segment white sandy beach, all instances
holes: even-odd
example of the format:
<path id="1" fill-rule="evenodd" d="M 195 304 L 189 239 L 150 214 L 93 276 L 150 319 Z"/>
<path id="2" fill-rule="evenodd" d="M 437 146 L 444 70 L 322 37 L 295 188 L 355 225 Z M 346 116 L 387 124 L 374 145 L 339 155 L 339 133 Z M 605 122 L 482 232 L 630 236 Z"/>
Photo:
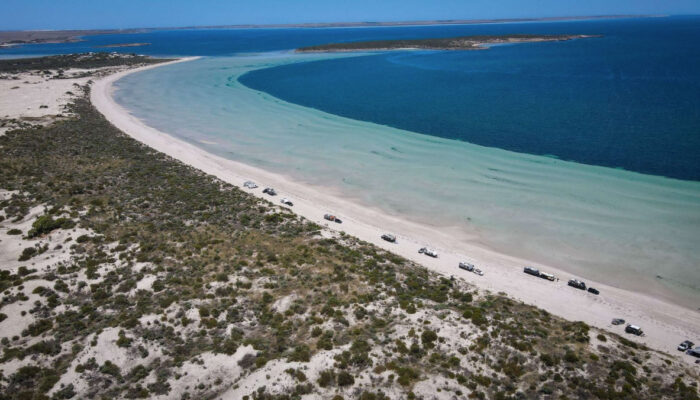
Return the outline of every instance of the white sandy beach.
<path id="1" fill-rule="evenodd" d="M 555 274 L 561 280 L 552 282 L 523 274 L 522 268 L 532 262 L 497 253 L 484 247 L 461 241 L 460 236 L 448 230 L 415 224 L 348 201 L 333 195 L 323 188 L 298 184 L 285 177 L 211 154 L 193 145 L 147 126 L 114 101 L 112 97 L 112 84 L 125 75 L 166 64 L 160 64 L 110 75 L 95 82 L 91 90 L 91 99 L 94 105 L 112 124 L 140 142 L 240 188 L 245 180 L 254 180 L 260 186 L 255 190 L 242 189 L 278 204 L 281 197 L 288 197 L 294 202 L 293 211 L 303 217 L 327 227 L 331 231 L 341 231 L 391 251 L 439 273 L 468 281 L 481 289 L 504 293 L 511 297 L 536 306 L 570 320 L 578 320 L 622 335 L 690 362 L 695 361 L 690 357 L 681 355 L 675 348 L 683 340 L 700 339 L 700 312 L 666 302 L 641 293 L 631 292 L 596 282 L 586 282 L 601 291 L 601 296 L 596 296 L 567 286 L 567 280 L 576 277 L 553 266 L 539 266 L 541 270 Z M 612 318 L 622 318 L 643 328 L 647 335 L 640 338 L 624 334 L 624 326 L 611 326 Z M 483 277 L 456 268 L 460 261 L 472 262 L 485 273 Z M 426 244 L 439 252 L 439 258 L 434 259 L 418 253 L 418 249 Z M 322 218 L 329 211 L 344 219 L 342 224 L 329 223 Z M 380 239 L 382 233 L 395 233 L 398 239 L 394 245 Z M 270 197 L 262 193 L 263 187 L 275 187 L 279 196 Z M 192 57 L 173 62 L 190 61 Z"/>

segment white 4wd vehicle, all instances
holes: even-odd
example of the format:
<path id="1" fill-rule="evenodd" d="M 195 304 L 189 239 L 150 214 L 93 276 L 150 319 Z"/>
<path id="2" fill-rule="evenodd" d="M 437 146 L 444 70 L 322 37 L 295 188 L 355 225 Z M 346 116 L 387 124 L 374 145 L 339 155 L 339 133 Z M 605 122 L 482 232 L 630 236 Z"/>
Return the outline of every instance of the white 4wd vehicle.
<path id="1" fill-rule="evenodd" d="M 438 253 L 434 250 L 426 247 L 424 247 L 420 249 L 419 252 L 420 253 L 427 255 L 431 257 L 436 258 L 438 257 Z"/>

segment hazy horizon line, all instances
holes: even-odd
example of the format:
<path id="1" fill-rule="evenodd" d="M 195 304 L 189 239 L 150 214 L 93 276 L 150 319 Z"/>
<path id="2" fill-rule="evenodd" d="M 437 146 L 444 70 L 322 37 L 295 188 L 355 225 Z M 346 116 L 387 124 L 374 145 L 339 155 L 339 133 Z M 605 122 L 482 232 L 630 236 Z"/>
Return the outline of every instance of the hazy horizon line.
<path id="1" fill-rule="evenodd" d="M 28 29 L 0 30 L 2 32 L 124 32 L 163 30 L 208 29 L 230 29 L 281 28 L 285 27 L 296 28 L 356 27 L 373 26 L 396 26 L 419 25 L 436 25 L 443 24 L 447 25 L 472 24 L 503 22 L 557 21 L 596 19 L 637 18 L 668 17 L 673 14 L 601 14 L 599 15 L 579 15 L 544 17 L 491 18 L 451 19 L 441 19 L 382 21 L 355 21 L 321 22 L 275 23 L 260 24 L 246 23 L 207 25 L 163 26 L 119 28 L 77 28 L 55 29 Z M 678 14 L 678 16 L 689 16 L 697 14 Z"/>

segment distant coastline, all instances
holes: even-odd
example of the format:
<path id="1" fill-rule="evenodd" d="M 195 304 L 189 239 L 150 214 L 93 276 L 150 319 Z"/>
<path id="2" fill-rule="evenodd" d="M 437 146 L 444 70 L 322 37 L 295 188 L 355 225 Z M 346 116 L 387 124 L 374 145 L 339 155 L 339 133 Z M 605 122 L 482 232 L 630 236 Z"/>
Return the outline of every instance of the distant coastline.
<path id="1" fill-rule="evenodd" d="M 70 43 L 83 41 L 82 36 L 109 34 L 142 33 L 152 31 L 152 29 L 128 29 L 124 30 L 114 29 L 106 29 L 104 30 L 49 30 L 45 31 L 41 30 L 37 31 L 0 31 L 0 47 L 11 47 L 28 44 Z"/>
<path id="2" fill-rule="evenodd" d="M 465 36 L 449 38 L 419 39 L 386 40 L 338 43 L 333 43 L 321 45 L 304 47 L 295 50 L 300 53 L 333 52 L 373 51 L 388 50 L 404 50 L 408 49 L 425 50 L 478 50 L 487 49 L 486 45 L 510 43 L 544 42 L 549 41 L 563 41 L 586 38 L 599 37 L 601 35 L 542 35 L 516 34 L 512 35 L 484 36 Z"/>
<path id="3" fill-rule="evenodd" d="M 270 24 L 262 25 L 248 24 L 213 26 L 197 26 L 177 28 L 169 28 L 172 29 L 240 29 L 273 28 L 336 28 L 359 27 L 384 27 L 407 26 L 450 25 L 460 25 L 502 23 L 537 22 L 573 21 L 582 20 L 609 19 L 638 18 L 665 17 L 669 15 L 653 15 L 649 14 L 637 15 L 621 15 L 574 16 L 568 16 L 537 18 L 514 18 L 492 19 L 466 19 L 432 20 L 395 21 L 373 22 L 375 21 L 356 22 L 316 23 L 280 24 Z"/>
<path id="4" fill-rule="evenodd" d="M 83 41 L 82 36 L 113 34 L 140 33 L 169 30 L 220 29 L 261 29 L 284 28 L 337 28 L 370 27 L 422 26 L 435 25 L 457 25 L 503 23 L 536 22 L 574 21 L 583 20 L 608 19 L 637 18 L 664 17 L 668 15 L 598 15 L 596 16 L 570 16 L 539 18 L 476 19 L 427 20 L 417 21 L 394 21 L 376 22 L 370 21 L 358 22 L 305 23 L 289 24 L 245 24 L 201 26 L 144 28 L 122 29 L 78 30 L 36 30 L 14 31 L 0 31 L 0 49 L 27 44 L 56 43 L 66 43 Z"/>

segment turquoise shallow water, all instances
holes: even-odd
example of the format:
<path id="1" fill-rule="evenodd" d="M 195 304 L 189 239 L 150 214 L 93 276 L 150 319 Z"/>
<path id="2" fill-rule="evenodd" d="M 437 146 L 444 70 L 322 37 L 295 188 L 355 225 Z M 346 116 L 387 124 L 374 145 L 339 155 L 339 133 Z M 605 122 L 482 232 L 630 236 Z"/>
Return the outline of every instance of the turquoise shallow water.
<path id="1" fill-rule="evenodd" d="M 294 55 L 287 52 L 262 55 L 204 59 L 130 75 L 117 83 L 116 100 L 149 125 L 189 141 L 213 153 L 289 176 L 297 181 L 332 187 L 354 200 L 412 220 L 438 226 L 458 227 L 495 250 L 553 265 L 580 275 L 630 289 L 644 291 L 696 308 L 700 299 L 700 182 L 678 180 L 474 145 L 466 142 L 414 133 L 376 124 L 348 119 L 279 100 L 271 95 L 244 87 L 237 79 L 245 72 L 324 57 Z"/>

